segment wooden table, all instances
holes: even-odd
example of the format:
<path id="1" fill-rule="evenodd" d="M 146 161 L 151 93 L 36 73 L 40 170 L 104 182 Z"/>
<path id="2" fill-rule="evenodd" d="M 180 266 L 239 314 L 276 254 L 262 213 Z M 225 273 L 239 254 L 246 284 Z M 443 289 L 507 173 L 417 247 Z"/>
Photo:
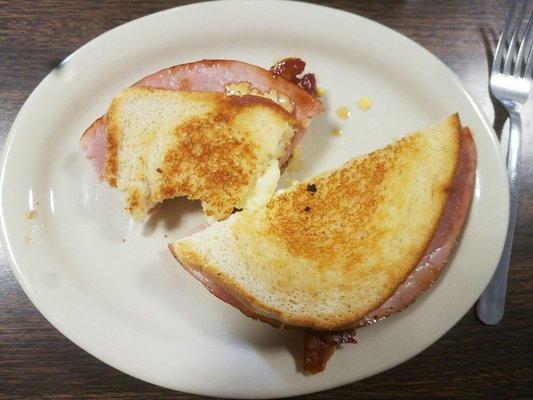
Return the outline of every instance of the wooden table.
<path id="1" fill-rule="evenodd" d="M 525 128 L 522 196 L 514 246 L 505 319 L 499 325 L 492 327 L 481 325 L 472 310 L 447 334 L 424 352 L 400 366 L 360 382 L 306 397 L 310 399 L 329 398 L 425 398 L 533 398 L 531 331 L 533 320 L 531 300 L 533 275 L 533 155 L 532 113 Z M 120 399 L 192 399 L 198 396 L 170 391 L 139 381 L 104 364 L 75 346 L 44 319 L 21 290 L 12 273 L 2 250 L 0 256 L 0 399 L 48 398 L 53 399 L 107 398 Z M 69 1 L 0 2 L 0 136 L 2 144 L 19 109 L 29 94 L 55 63 L 88 41 L 109 29 L 135 18 L 191 1 L 169 1 L 137 2 L 124 0 L 79 2 Z M 511 1 L 417 1 L 335 0 L 316 2 L 353 12 L 380 22 L 413 39 L 438 56 L 464 81 L 470 92 L 500 133 L 505 117 L 500 107 L 495 113 L 488 91 L 489 58 Z"/>

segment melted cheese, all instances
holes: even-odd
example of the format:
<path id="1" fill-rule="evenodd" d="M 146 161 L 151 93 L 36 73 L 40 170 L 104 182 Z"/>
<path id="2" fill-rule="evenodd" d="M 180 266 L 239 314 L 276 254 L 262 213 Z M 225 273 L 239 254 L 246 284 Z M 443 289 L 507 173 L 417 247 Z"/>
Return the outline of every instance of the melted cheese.
<path id="1" fill-rule="evenodd" d="M 243 205 L 243 208 L 248 209 L 256 209 L 268 203 L 277 186 L 280 177 L 279 160 L 272 160 L 263 175 L 258 178 L 251 192 L 251 195 L 248 197 Z"/>
<path id="2" fill-rule="evenodd" d="M 248 95 L 253 95 L 266 98 L 274 102 L 283 108 L 286 112 L 293 113 L 293 105 L 289 97 L 283 93 L 275 89 L 271 89 L 267 92 L 263 92 L 256 88 L 251 86 L 250 82 L 233 82 L 225 85 L 226 94 L 231 95 L 241 96 Z"/>

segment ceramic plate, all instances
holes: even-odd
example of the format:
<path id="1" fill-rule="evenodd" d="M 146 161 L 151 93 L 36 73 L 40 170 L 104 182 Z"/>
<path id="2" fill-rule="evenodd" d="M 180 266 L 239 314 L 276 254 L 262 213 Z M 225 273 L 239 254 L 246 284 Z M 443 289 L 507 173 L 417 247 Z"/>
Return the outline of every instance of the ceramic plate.
<path id="1" fill-rule="evenodd" d="M 55 327 L 83 349 L 121 371 L 157 385 L 188 392 L 229 397 L 280 397 L 317 391 L 352 382 L 390 368 L 418 354 L 452 327 L 469 309 L 488 282 L 499 258 L 507 225 L 508 193 L 504 168 L 492 127 L 455 75 L 433 55 L 400 34 L 367 19 L 328 8 L 294 2 L 233 1 L 204 3 L 168 10 L 127 23 L 96 38 L 71 55 L 60 69 L 52 71 L 31 94 L 14 122 L 4 150 L 1 173 L 1 223 L 3 242 L 18 281 L 34 304 Z M 473 131 L 479 158 L 473 203 L 460 245 L 439 281 L 409 309 L 374 326 L 358 330 L 358 345 L 346 345 L 334 354 L 324 373 L 307 377 L 299 371 L 302 358 L 302 333 L 278 330 L 249 319 L 213 296 L 175 262 L 167 248 L 167 242 L 184 235 L 204 221 L 197 203 L 179 200 L 167 203 L 161 212 L 144 224 L 134 224 L 123 214 L 119 195 L 99 182 L 78 144 L 81 133 L 106 110 L 114 94 L 146 75 L 165 67 L 206 58 L 236 59 L 267 67 L 275 60 L 287 56 L 303 57 L 325 91 L 326 113 L 317 118 L 302 144 L 303 165 L 282 177 L 299 179 L 335 167 L 355 156 L 380 147 L 414 129 L 424 127 L 456 111 Z M 368 112 L 359 111 L 356 100 L 367 95 L 374 104 Z M 335 113 L 339 106 L 349 107 L 352 117 L 342 121 Z M 329 134 L 333 128 L 343 129 L 340 138 Z"/>

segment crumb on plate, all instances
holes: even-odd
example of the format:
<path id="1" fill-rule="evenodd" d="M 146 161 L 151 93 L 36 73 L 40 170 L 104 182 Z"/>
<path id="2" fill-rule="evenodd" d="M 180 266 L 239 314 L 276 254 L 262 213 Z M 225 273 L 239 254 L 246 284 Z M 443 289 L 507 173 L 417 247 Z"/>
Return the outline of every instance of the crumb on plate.
<path id="1" fill-rule="evenodd" d="M 364 112 L 368 111 L 372 106 L 372 101 L 367 96 L 363 96 L 358 99 L 357 104 L 360 110 Z"/>
<path id="2" fill-rule="evenodd" d="M 26 213 L 25 217 L 27 221 L 31 221 L 35 219 L 37 216 L 37 211 L 35 210 L 31 210 Z"/>

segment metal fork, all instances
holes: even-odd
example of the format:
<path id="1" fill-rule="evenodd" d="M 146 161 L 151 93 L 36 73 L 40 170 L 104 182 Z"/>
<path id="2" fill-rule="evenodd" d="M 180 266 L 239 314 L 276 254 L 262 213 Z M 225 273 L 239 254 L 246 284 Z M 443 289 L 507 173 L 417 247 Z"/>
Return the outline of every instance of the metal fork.
<path id="1" fill-rule="evenodd" d="M 519 195 L 520 161 L 521 139 L 522 131 L 521 110 L 531 90 L 533 63 L 533 36 L 532 32 L 533 20 L 533 12 L 530 16 L 525 31 L 521 33 L 525 13 L 527 9 L 528 1 L 515 0 L 506 18 L 494 57 L 490 79 L 490 89 L 495 98 L 503 105 L 509 114 L 510 122 L 510 130 L 507 138 L 502 135 L 501 146 L 506 160 L 510 189 L 510 210 L 507 234 L 503 252 L 494 276 L 477 303 L 477 314 L 479 319 L 486 324 L 494 325 L 501 321 L 504 311 L 508 272 L 514 233 Z"/>

